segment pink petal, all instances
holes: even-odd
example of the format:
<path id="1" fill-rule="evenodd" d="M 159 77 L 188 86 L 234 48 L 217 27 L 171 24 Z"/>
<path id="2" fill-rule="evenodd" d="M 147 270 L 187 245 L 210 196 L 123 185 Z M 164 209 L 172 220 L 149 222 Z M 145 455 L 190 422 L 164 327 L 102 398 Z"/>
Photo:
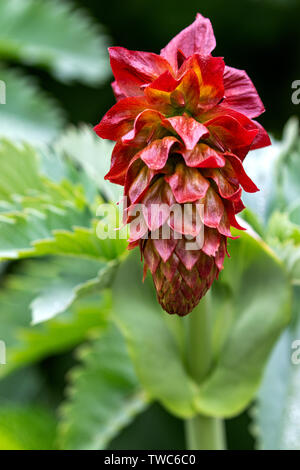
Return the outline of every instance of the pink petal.
<path id="1" fill-rule="evenodd" d="M 168 159 L 170 151 L 173 145 L 180 142 L 174 137 L 166 137 L 160 140 L 155 140 L 139 153 L 139 156 L 149 168 L 153 170 L 157 170 L 161 169 L 165 166 Z"/>
<path id="2" fill-rule="evenodd" d="M 145 246 L 143 250 L 144 259 L 152 274 L 155 273 L 160 262 L 160 257 L 157 253 L 153 245 L 153 241 L 150 239 L 151 240 L 147 240 Z"/>
<path id="3" fill-rule="evenodd" d="M 271 145 L 271 141 L 269 136 L 266 131 L 262 126 L 261 124 L 256 121 L 252 121 L 258 129 L 258 133 L 252 142 L 250 150 L 253 150 L 265 147 Z"/>
<path id="4" fill-rule="evenodd" d="M 165 180 L 169 183 L 176 200 L 179 203 L 194 202 L 204 197 L 210 185 L 208 181 L 203 177 L 198 169 L 186 167 L 184 163 L 179 163 L 176 165 L 176 169 L 173 175 L 169 176 L 165 176 Z"/>
<path id="5" fill-rule="evenodd" d="M 211 140 L 217 145 L 225 150 L 228 150 L 235 154 L 241 158 L 245 157 L 245 148 L 250 147 L 253 142 L 255 137 L 258 133 L 258 129 L 247 129 L 235 118 L 225 114 L 224 115 L 220 115 L 205 122 L 205 126 L 209 129 Z"/>
<path id="6" fill-rule="evenodd" d="M 151 109 L 144 109 L 141 113 L 136 116 L 134 123 L 130 130 L 127 134 L 123 135 L 122 139 L 123 143 L 131 144 L 140 141 L 148 141 L 149 137 L 153 137 L 154 132 L 158 129 L 161 124 L 164 117 L 161 113 L 155 110 Z M 136 139 L 138 135 L 139 139 Z"/>
<path id="7" fill-rule="evenodd" d="M 180 152 L 182 155 L 186 163 L 189 167 L 206 168 L 219 168 L 225 166 L 225 160 L 223 156 L 218 152 L 217 152 L 207 145 L 205 144 L 197 144 L 193 150 L 184 150 Z"/>
<path id="8" fill-rule="evenodd" d="M 176 249 L 176 253 L 186 268 L 187 270 L 191 270 L 194 266 L 198 260 L 200 255 L 200 251 L 198 250 L 187 250 L 186 247 L 186 242 L 188 242 L 184 239 L 180 239 L 182 240 L 179 240 Z"/>
<path id="9" fill-rule="evenodd" d="M 170 189 L 162 177 L 150 187 L 143 200 L 143 213 L 148 227 L 151 231 L 155 231 L 161 227 L 166 222 L 169 217 L 170 213 L 170 207 L 175 201 L 172 194 Z"/>
<path id="10" fill-rule="evenodd" d="M 130 146 L 123 145 L 122 142 L 117 142 L 113 150 L 112 155 L 112 160 L 110 169 L 108 173 L 106 174 L 105 179 L 113 183 L 117 184 L 124 185 L 125 181 L 126 174 L 129 166 L 132 160 L 136 150 Z"/>
<path id="11" fill-rule="evenodd" d="M 99 124 L 94 129 L 97 134 L 98 135 L 103 138 L 117 141 L 118 140 L 132 129 L 135 118 L 147 107 L 147 103 L 144 97 L 137 98 L 124 98 L 119 101 L 106 113 Z"/>
<path id="12" fill-rule="evenodd" d="M 198 211 L 197 204 L 187 203 L 181 206 L 181 212 L 180 214 L 175 210 L 177 206 L 171 207 L 170 216 L 168 222 L 168 224 L 175 232 L 189 236 L 196 237 L 203 228 L 203 223 L 202 223 L 200 215 Z"/>
<path id="13" fill-rule="evenodd" d="M 206 228 L 205 231 L 204 239 L 204 243 L 202 249 L 202 251 L 208 255 L 209 256 L 215 256 L 217 251 L 218 250 L 220 245 L 221 237 L 217 230 L 210 228 Z"/>
<path id="14" fill-rule="evenodd" d="M 259 191 L 259 190 L 252 180 L 249 177 L 246 173 L 243 167 L 243 165 L 239 158 L 232 154 L 226 153 L 226 158 L 228 159 L 232 166 L 235 171 L 237 179 L 245 191 L 252 193 Z"/>
<path id="15" fill-rule="evenodd" d="M 126 97 L 121 90 L 117 82 L 115 80 L 111 85 L 114 95 L 117 101 Z"/>
<path id="16" fill-rule="evenodd" d="M 221 221 L 224 211 L 224 207 L 221 199 L 215 191 L 210 187 L 207 192 L 204 201 L 204 209 L 203 220 L 204 224 L 208 227 L 217 228 Z"/>
<path id="17" fill-rule="evenodd" d="M 167 70 L 171 70 L 170 66 L 164 58 L 156 54 L 148 52 L 131 51 L 121 47 L 111 47 L 109 50 L 111 67 L 119 88 L 122 93 L 129 97 L 143 95 L 143 86 L 150 83 Z"/>
<path id="18" fill-rule="evenodd" d="M 178 241 L 173 238 L 166 239 L 160 238 L 156 238 L 158 239 L 153 239 L 153 243 L 157 251 L 165 263 L 168 260 L 174 251 Z"/>
<path id="19" fill-rule="evenodd" d="M 200 138 L 209 136 L 208 130 L 205 126 L 194 119 L 185 115 L 181 116 L 175 116 L 164 120 L 166 127 L 171 127 L 182 139 L 185 145 L 188 150 L 192 150 L 198 142 Z"/>
<path id="20" fill-rule="evenodd" d="M 216 45 L 216 43 L 212 27 L 210 20 L 198 13 L 194 22 L 182 31 L 170 41 L 166 47 L 161 52 L 161 56 L 168 60 L 168 61 L 176 71 L 178 67 L 178 51 L 180 51 L 180 56 L 188 57 L 196 53 L 205 55 L 209 55 Z"/>
<path id="21" fill-rule="evenodd" d="M 224 76 L 225 98 L 223 102 L 224 106 L 226 106 L 242 113 L 251 118 L 257 117 L 265 111 L 263 104 L 252 82 L 245 71 L 226 66 Z"/>

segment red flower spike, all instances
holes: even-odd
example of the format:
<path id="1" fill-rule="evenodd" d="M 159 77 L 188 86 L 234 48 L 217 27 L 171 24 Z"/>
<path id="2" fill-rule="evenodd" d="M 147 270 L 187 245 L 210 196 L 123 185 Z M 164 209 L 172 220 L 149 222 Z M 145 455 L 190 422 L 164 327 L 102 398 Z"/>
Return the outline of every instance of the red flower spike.
<path id="1" fill-rule="evenodd" d="M 148 268 L 152 274 L 159 302 L 169 314 L 185 315 L 191 311 L 205 294 L 222 269 L 227 249 L 227 238 L 238 238 L 231 235 L 230 226 L 244 231 L 237 221 L 235 216 L 245 208 L 241 198 L 242 189 L 248 192 L 254 192 L 258 190 L 243 168 L 243 159 L 250 150 L 270 145 L 269 136 L 260 124 L 252 120 L 265 110 L 252 82 L 245 71 L 225 66 L 222 58 L 210 55 L 216 44 L 210 21 L 198 14 L 194 23 L 182 31 L 162 50 L 160 55 L 147 52 L 130 51 L 119 47 L 110 48 L 110 59 L 115 80 L 112 85 L 117 103 L 94 129 L 100 137 L 116 141 L 110 170 L 106 177 L 110 181 L 124 186 L 124 194 L 127 198 L 124 210 L 124 222 L 132 223 L 128 249 L 132 249 L 139 245 L 144 263 L 144 276 Z"/>

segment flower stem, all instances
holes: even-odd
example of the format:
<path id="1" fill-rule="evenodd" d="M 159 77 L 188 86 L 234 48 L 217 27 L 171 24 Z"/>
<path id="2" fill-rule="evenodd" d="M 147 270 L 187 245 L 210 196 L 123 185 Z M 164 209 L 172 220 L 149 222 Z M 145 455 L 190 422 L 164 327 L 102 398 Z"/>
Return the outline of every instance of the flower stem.
<path id="1" fill-rule="evenodd" d="M 187 359 L 189 371 L 193 378 L 197 383 L 201 383 L 211 368 L 212 362 L 211 332 L 210 299 L 210 292 L 200 302 L 200 303 L 187 318 Z M 200 414 L 186 421 L 186 432 L 187 446 L 189 450 L 221 450 L 225 448 L 225 441 L 223 421 L 217 418 L 209 417 Z"/>

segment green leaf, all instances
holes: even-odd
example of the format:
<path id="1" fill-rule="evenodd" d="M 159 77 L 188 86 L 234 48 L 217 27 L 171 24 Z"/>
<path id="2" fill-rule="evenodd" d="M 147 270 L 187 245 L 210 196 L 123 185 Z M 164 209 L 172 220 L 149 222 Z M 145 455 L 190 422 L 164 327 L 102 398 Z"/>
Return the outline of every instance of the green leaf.
<path id="1" fill-rule="evenodd" d="M 113 210 L 114 220 L 110 220 L 110 228 L 112 233 L 103 240 L 98 237 L 97 230 L 106 225 L 104 220 L 93 220 L 97 210 L 88 203 L 81 186 L 75 186 L 70 182 L 63 180 L 57 183 L 48 179 L 40 173 L 40 159 L 33 147 L 26 145 L 16 146 L 7 141 L 0 141 L 0 163 L 2 171 L 0 177 L 0 259 L 13 259 L 31 256 L 40 256 L 48 254 L 65 254 L 86 257 L 113 259 L 121 255 L 126 250 L 126 230 L 112 230 L 113 226 L 118 227 L 117 208 Z"/>
<path id="2" fill-rule="evenodd" d="M 294 301 L 295 313 L 294 320 L 290 327 L 284 332 L 275 347 L 266 369 L 263 382 L 258 395 L 257 404 L 253 413 L 253 432 L 257 440 L 257 445 L 259 449 L 268 450 L 300 450 L 300 444 L 299 417 L 300 410 L 299 387 L 300 379 L 299 356 L 299 343 L 293 344 L 295 340 L 299 342 L 300 328 L 299 306 L 300 296 L 300 287 L 294 288 Z M 292 363 L 292 357 L 294 353 L 298 363 Z"/>
<path id="3" fill-rule="evenodd" d="M 5 375 L 24 365 L 41 360 L 45 357 L 67 351 L 83 341 L 94 331 L 98 331 L 105 326 L 111 307 L 111 301 L 109 292 L 90 293 L 77 299 L 68 309 L 55 318 L 43 323 L 31 327 L 31 304 L 45 287 L 52 274 L 66 272 L 68 264 L 61 261 L 44 259 L 27 261 L 18 266 L 18 272 L 5 277 L 0 294 L 0 309 L 1 339 L 5 341 L 7 349 L 7 364 L 0 367 L 0 375 Z M 92 263 L 88 277 L 93 275 L 97 270 L 96 266 Z M 88 266 L 83 264 L 82 268 L 88 274 Z M 69 259 L 69 270 L 72 268 L 72 263 Z M 73 266 L 76 267 L 76 260 L 74 260 Z M 65 271 L 62 270 L 61 266 L 65 266 Z"/>
<path id="4" fill-rule="evenodd" d="M 66 209 L 73 207 L 82 210 L 87 203 L 85 199 L 82 187 L 66 180 L 62 180 L 57 183 L 46 178 L 40 171 L 41 163 L 41 156 L 30 144 L 15 144 L 5 139 L 0 141 L 0 163 L 2 171 L 0 177 L 0 205 L 2 214 L 8 213 L 13 210 L 20 211 L 27 208 L 42 209 L 52 207 Z M 51 163 L 56 164 L 56 160 Z"/>
<path id="5" fill-rule="evenodd" d="M 80 348 L 78 357 L 82 363 L 69 374 L 70 382 L 67 401 L 63 405 L 61 411 L 62 420 L 60 426 L 59 440 L 62 448 L 67 449 L 80 449 L 91 450 L 104 449 L 111 440 L 140 413 L 144 410 L 148 403 L 144 394 L 141 390 L 136 377 L 124 343 L 124 339 L 115 326 L 111 325 L 89 344 Z"/>
<path id="6" fill-rule="evenodd" d="M 45 241 L 51 244 L 51 250 L 49 247 L 48 254 L 56 254 L 54 239 L 55 235 L 54 231 L 72 231 L 76 224 L 88 225 L 88 214 L 69 209 L 68 211 L 52 208 L 41 212 L 29 210 L 23 214 L 17 213 L 10 216 L 0 216 L 0 259 L 15 259 L 37 255 L 39 250 L 35 248 L 35 243 L 38 245 Z M 45 254 L 45 248 L 42 253 Z"/>
<path id="7" fill-rule="evenodd" d="M 21 406 L 9 404 L 5 405 L 1 404 L 0 409 L 0 450 L 53 450 L 54 446 L 56 427 L 56 421 L 54 416 L 51 412 L 44 408 L 33 406 Z"/>
<path id="8" fill-rule="evenodd" d="M 127 341 L 130 354 L 136 370 L 137 375 L 141 383 L 152 399 L 160 401 L 170 412 L 183 418 L 191 416 L 196 412 L 195 402 L 197 394 L 197 389 L 196 385 L 186 371 L 186 367 L 175 337 L 166 320 L 167 315 L 161 308 L 156 299 L 155 291 L 151 280 L 147 277 L 143 285 L 142 280 L 142 265 L 137 254 L 132 254 L 120 267 L 117 273 L 113 289 L 114 308 L 116 320 L 122 331 Z M 177 319 L 172 317 L 171 322 L 176 323 Z"/>
<path id="9" fill-rule="evenodd" d="M 197 403 L 198 409 L 205 414 L 222 417 L 231 417 L 241 412 L 252 400 L 259 386 L 265 365 L 276 341 L 290 319 L 290 288 L 288 278 L 283 267 L 280 262 L 267 246 L 259 239 L 252 238 L 249 234 L 243 233 L 238 240 L 232 240 L 229 244 L 230 259 L 227 259 L 219 281 L 215 282 L 212 289 L 212 310 L 215 365 L 208 377 L 201 385 Z"/>
<path id="10" fill-rule="evenodd" d="M 215 282 L 212 291 L 212 337 L 214 352 L 214 366 L 205 380 L 198 387 L 192 380 L 188 373 L 182 347 L 183 319 L 170 317 L 162 311 L 157 302 L 152 284 L 149 280 L 142 284 L 142 270 L 140 261 L 131 256 L 122 265 L 118 271 L 113 289 L 114 308 L 116 319 L 121 328 L 128 343 L 129 349 L 138 377 L 151 398 L 158 400 L 171 412 L 181 417 L 193 416 L 197 412 L 213 416 L 228 417 L 236 415 L 249 404 L 258 388 L 266 362 L 275 342 L 289 320 L 290 308 L 290 291 L 287 276 L 280 262 L 262 241 L 243 233 L 239 240 L 232 241 L 229 248 L 232 257 L 226 261 L 220 280 Z"/>
<path id="11" fill-rule="evenodd" d="M 95 25 L 87 16 L 83 10 L 76 10 L 68 3 L 56 0 L 2 0 L 0 6 L 0 55 L 4 58 L 12 58 L 20 61 L 27 65 L 41 66 L 49 70 L 58 79 L 64 81 L 71 81 L 75 79 L 91 85 L 104 81 L 108 78 L 107 40 L 100 27 Z"/>
<path id="12" fill-rule="evenodd" d="M 11 138 L 15 141 L 19 140 L 23 140 L 38 144 L 52 141 L 61 131 L 65 121 L 62 112 L 56 103 L 39 90 L 34 81 L 30 78 L 23 75 L 20 71 L 10 70 L 0 67 L 0 79 L 6 84 L 6 104 L 0 104 L 0 137 L 6 137 Z M 2 19 L 1 14 L 1 9 L 4 3 L 0 3 L 0 24 Z M 0 34 L 0 44 L 1 42 L 1 32 Z"/>
<path id="13" fill-rule="evenodd" d="M 119 201 L 122 195 L 123 189 L 121 186 L 113 184 L 108 181 L 104 180 L 104 177 L 109 170 L 111 155 L 113 148 L 112 142 L 99 138 L 95 133 L 92 128 L 86 125 L 82 125 L 77 129 L 74 127 L 70 128 L 59 140 L 55 145 L 56 152 L 64 154 L 74 162 L 82 167 L 91 180 L 95 182 L 107 200 L 115 202 Z"/>
<path id="14" fill-rule="evenodd" d="M 39 292 L 30 305 L 32 312 L 32 322 L 35 324 L 46 321 L 67 310 L 73 303 L 77 299 L 81 296 L 92 292 L 96 292 L 109 286 L 116 268 L 116 263 L 102 263 L 92 260 L 83 260 L 59 258 L 47 263 L 47 271 L 43 272 L 37 283 Z"/>

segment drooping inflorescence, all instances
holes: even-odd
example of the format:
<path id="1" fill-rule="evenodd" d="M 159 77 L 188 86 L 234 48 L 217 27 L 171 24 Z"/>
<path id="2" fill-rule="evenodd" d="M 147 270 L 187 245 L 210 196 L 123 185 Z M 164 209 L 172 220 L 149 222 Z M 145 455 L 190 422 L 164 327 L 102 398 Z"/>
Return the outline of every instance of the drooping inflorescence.
<path id="1" fill-rule="evenodd" d="M 242 189 L 251 193 L 259 190 L 243 170 L 243 160 L 249 151 L 269 145 L 270 141 L 266 131 L 253 119 L 264 112 L 264 107 L 252 82 L 244 71 L 225 66 L 223 58 L 213 57 L 211 53 L 216 44 L 210 21 L 198 14 L 194 23 L 180 33 L 163 49 L 159 55 L 147 52 L 130 51 L 120 47 L 110 47 L 110 59 L 115 81 L 112 85 L 117 101 L 94 129 L 100 137 L 117 141 L 112 154 L 111 168 L 106 178 L 112 182 L 124 186 L 125 205 L 124 220 L 132 224 L 128 248 L 140 247 L 144 261 L 145 272 L 150 269 L 155 285 L 159 302 L 168 313 L 182 315 L 189 313 L 197 304 L 210 287 L 222 268 L 227 248 L 227 238 L 231 237 L 230 226 L 242 229 L 234 216 L 244 208 L 241 198 Z"/>

